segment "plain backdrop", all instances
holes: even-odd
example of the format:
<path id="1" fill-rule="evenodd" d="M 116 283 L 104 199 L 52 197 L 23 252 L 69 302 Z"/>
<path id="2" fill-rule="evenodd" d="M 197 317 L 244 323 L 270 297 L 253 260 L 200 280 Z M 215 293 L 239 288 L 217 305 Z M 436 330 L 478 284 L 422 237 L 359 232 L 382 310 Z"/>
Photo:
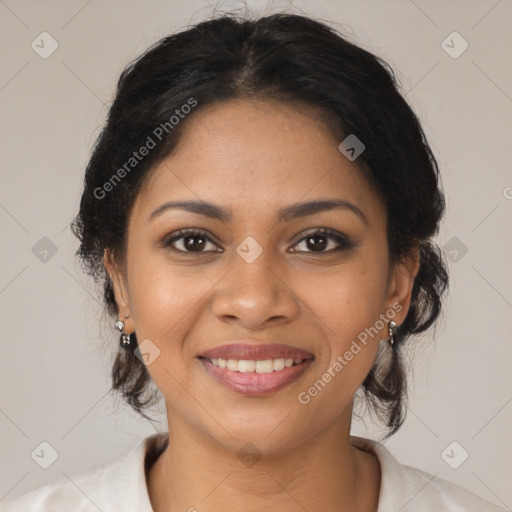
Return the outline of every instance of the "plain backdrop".
<path id="1" fill-rule="evenodd" d="M 242 2 L 184 1 L 55 1 L 1 0 L 0 5 L 0 110 L 1 177 L 0 198 L 1 253 L 0 280 L 1 349 L 0 354 L 0 500 L 10 499 L 43 484 L 111 460 L 127 452 L 142 437 L 167 428 L 161 407 L 153 413 L 162 420 L 153 424 L 136 417 L 120 399 L 108 393 L 111 363 L 119 340 L 111 320 L 103 318 L 99 292 L 82 272 L 74 254 L 78 246 L 68 226 L 77 212 L 85 166 L 108 109 L 119 74 L 126 64 L 158 39 L 218 13 L 242 7 Z M 300 0 L 292 2 L 247 1 L 250 12 L 302 12 L 334 24 L 351 39 L 386 60 L 396 72 L 408 100 L 418 114 L 441 169 L 448 208 L 437 240 L 450 263 L 451 287 L 438 328 L 409 343 L 415 347 L 410 373 L 410 397 L 407 421 L 399 432 L 384 443 L 402 463 L 415 466 L 457 483 L 502 506 L 512 508 L 512 371 L 512 269 L 512 175 L 511 170 L 512 64 L 512 4 L 507 0 L 451 1 L 394 0 L 390 1 Z M 43 441 L 55 449 L 56 460 L 45 470 L 34 461 Z M 353 434 L 379 437 L 369 417 L 354 423 Z"/>

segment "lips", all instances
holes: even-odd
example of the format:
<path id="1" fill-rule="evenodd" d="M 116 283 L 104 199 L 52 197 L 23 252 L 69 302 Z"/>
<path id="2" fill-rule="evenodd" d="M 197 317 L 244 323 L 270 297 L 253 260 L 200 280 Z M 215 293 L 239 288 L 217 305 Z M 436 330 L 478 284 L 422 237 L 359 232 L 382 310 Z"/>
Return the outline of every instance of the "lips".
<path id="1" fill-rule="evenodd" d="M 239 394 L 245 395 L 249 397 L 260 397 L 275 393 L 291 385 L 299 379 L 308 369 L 313 363 L 314 359 L 311 358 L 303 361 L 299 364 L 269 373 L 242 373 L 213 365 L 210 359 L 200 357 L 199 359 L 203 367 L 207 374 L 224 387 Z"/>
<path id="2" fill-rule="evenodd" d="M 224 359 L 251 360 L 255 361 L 273 359 L 312 359 L 314 356 L 310 353 L 293 346 L 283 344 L 254 342 L 248 343 L 244 339 L 244 342 L 237 342 L 216 347 L 203 352 L 197 356 L 209 359 L 215 359 L 220 358 Z"/>
<path id="3" fill-rule="evenodd" d="M 259 340 L 244 339 L 233 343 L 220 346 L 204 351 L 197 356 L 207 374 L 223 386 L 235 392 L 254 397 L 267 395 L 278 391 L 290 385 L 299 379 L 314 362 L 313 354 L 294 346 L 275 343 L 264 343 Z"/>

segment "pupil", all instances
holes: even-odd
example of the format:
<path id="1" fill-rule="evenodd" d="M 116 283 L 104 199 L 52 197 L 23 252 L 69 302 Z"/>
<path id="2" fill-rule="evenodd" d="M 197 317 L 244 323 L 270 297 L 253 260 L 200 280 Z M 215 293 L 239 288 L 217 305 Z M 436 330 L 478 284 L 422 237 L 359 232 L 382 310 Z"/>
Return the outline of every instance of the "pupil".
<path id="1" fill-rule="evenodd" d="M 308 248 L 315 248 L 320 250 L 325 249 L 327 237 L 319 235 L 315 235 L 308 238 Z M 309 244 L 310 240 L 311 241 L 317 239 L 319 239 L 323 241 L 319 244 L 312 244 L 313 247 L 310 247 Z M 320 247 L 317 246 L 320 245 Z"/>
<path id="2" fill-rule="evenodd" d="M 185 245 L 187 249 L 189 249 L 193 250 L 197 248 L 201 249 L 204 245 L 204 237 L 198 236 L 190 236 L 185 239 L 186 240 Z M 203 241 L 197 244 L 193 243 L 190 243 L 191 240 L 197 240 L 199 239 Z"/>

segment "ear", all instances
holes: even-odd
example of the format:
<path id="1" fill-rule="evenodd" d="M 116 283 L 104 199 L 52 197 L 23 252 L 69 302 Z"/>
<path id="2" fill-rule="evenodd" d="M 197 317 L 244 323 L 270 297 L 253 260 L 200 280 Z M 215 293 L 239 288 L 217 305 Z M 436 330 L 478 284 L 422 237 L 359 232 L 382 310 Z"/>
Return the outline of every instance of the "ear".
<path id="1" fill-rule="evenodd" d="M 407 255 L 403 256 L 399 262 L 395 264 L 391 271 L 388 287 L 387 304 L 389 308 L 400 303 L 401 308 L 396 315 L 395 322 L 400 326 L 405 319 L 409 310 L 414 282 L 420 266 L 420 256 L 419 245 L 416 245 Z"/>
<path id="2" fill-rule="evenodd" d="M 128 289 L 125 274 L 114 257 L 111 251 L 107 248 L 104 252 L 103 260 L 105 269 L 111 280 L 113 287 L 114 296 L 120 318 L 125 322 L 125 332 L 129 333 L 133 332 L 133 321 L 130 317 L 130 305 Z M 128 315 L 128 318 L 122 318 Z"/>

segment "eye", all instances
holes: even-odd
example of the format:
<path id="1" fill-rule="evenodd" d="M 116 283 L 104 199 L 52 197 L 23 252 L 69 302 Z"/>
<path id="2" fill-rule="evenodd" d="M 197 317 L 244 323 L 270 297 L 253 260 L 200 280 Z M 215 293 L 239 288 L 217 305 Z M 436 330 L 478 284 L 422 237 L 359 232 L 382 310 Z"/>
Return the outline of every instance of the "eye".
<path id="1" fill-rule="evenodd" d="M 191 253 L 197 253 L 212 252 L 211 250 L 209 251 L 203 250 L 209 243 L 214 246 L 216 245 L 207 235 L 206 233 L 200 230 L 192 229 L 183 229 L 178 231 L 179 235 L 171 237 L 163 242 L 164 247 L 170 247 L 178 252 Z M 182 248 L 176 248 L 173 244 L 183 241 Z M 221 252 L 215 250 L 214 252 Z"/>
<path id="2" fill-rule="evenodd" d="M 356 245 L 352 242 L 343 234 L 328 228 L 319 228 L 311 231 L 301 238 L 296 245 L 304 244 L 305 246 L 314 249 L 309 251 L 297 251 L 300 252 L 309 252 L 321 254 L 336 252 L 352 248 Z M 334 247 L 329 250 L 323 250 L 329 245 L 329 241 L 334 242 Z"/>

